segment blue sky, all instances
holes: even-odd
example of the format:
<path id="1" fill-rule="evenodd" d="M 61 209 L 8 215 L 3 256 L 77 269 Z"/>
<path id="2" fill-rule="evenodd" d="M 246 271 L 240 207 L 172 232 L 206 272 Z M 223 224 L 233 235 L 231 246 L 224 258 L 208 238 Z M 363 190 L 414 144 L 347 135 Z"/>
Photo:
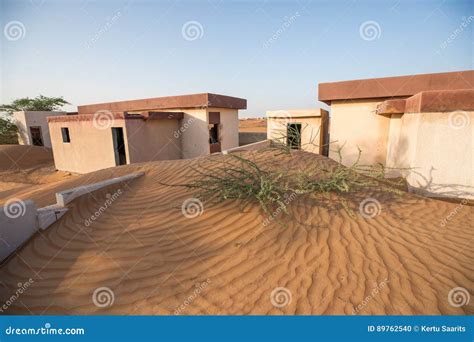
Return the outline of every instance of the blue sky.
<path id="1" fill-rule="evenodd" d="M 1 0 L 1 102 L 8 102 L 17 97 L 43 95 L 62 96 L 75 106 L 89 103 L 205 92 L 211 92 L 246 98 L 248 102 L 248 110 L 241 113 L 243 117 L 263 116 L 266 110 L 316 107 L 317 83 L 353 79 L 473 69 L 474 1 L 399 1 L 203 1 L 99 1 Z"/>

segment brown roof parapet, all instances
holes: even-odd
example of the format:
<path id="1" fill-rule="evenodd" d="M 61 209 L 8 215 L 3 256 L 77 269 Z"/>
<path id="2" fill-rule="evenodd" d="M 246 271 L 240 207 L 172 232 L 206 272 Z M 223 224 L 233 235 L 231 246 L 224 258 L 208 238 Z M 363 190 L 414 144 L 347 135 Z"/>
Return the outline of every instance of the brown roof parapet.
<path id="1" fill-rule="evenodd" d="M 406 100 L 405 111 L 407 113 L 436 112 L 446 112 L 460 110 L 469 111 L 474 110 L 474 89 L 468 89 L 464 90 L 456 90 L 434 91 L 425 91 L 411 97 Z"/>
<path id="2" fill-rule="evenodd" d="M 318 84 L 318 100 L 328 103 L 335 100 L 345 100 L 368 99 L 400 97 L 409 97 L 423 91 L 448 90 L 474 89 L 474 70 L 465 71 L 427 74 L 391 77 L 355 80 Z"/>
<path id="3" fill-rule="evenodd" d="M 89 121 L 94 120 L 95 115 L 83 114 L 84 115 L 78 114 L 80 115 L 74 115 L 52 116 L 48 116 L 47 119 L 48 122 L 70 122 Z M 104 119 L 124 120 L 125 119 L 143 119 L 143 116 L 136 116 L 132 117 L 124 113 L 106 111 L 101 112 L 97 117 Z"/>
<path id="4" fill-rule="evenodd" d="M 240 98 L 208 93 L 202 93 L 200 94 L 162 97 L 134 100 L 112 102 L 79 106 L 78 107 L 79 114 L 93 114 L 100 110 L 107 110 L 115 112 L 138 111 L 146 111 L 160 109 L 196 108 L 204 108 L 213 107 L 235 109 L 247 109 L 247 100 Z"/>
<path id="5" fill-rule="evenodd" d="M 456 110 L 470 111 L 474 111 L 474 90 L 467 89 L 469 90 L 455 90 L 433 91 L 424 91 L 416 94 L 406 99 L 388 100 L 381 103 L 377 106 L 376 113 L 380 115 L 385 115 L 409 113 L 445 112 L 458 111 Z"/>
<path id="6" fill-rule="evenodd" d="M 141 114 L 144 118 L 146 120 L 179 120 L 183 119 L 185 113 L 181 112 L 160 112 L 150 111 L 148 112 L 144 112 Z"/>
<path id="7" fill-rule="evenodd" d="M 404 99 L 396 99 L 394 100 L 387 100 L 379 104 L 376 109 L 376 113 L 380 115 L 400 114 L 405 112 L 405 108 L 406 100 Z"/>

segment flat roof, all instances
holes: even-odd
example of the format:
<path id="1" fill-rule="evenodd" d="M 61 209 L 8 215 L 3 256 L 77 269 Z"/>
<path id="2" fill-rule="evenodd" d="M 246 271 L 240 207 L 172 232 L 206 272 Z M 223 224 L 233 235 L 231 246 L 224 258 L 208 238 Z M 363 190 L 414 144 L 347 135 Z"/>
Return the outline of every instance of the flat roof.
<path id="1" fill-rule="evenodd" d="M 205 108 L 212 107 L 217 108 L 240 109 L 247 109 L 247 100 L 241 98 L 209 93 L 202 93 L 198 94 L 162 97 L 143 99 L 131 100 L 103 103 L 78 106 L 78 114 L 93 114 L 100 110 L 106 110 L 114 112 L 141 111 L 160 109 L 198 108 Z"/>
<path id="2" fill-rule="evenodd" d="M 279 110 L 267 111 L 266 113 L 266 117 L 269 118 L 287 119 L 292 118 L 316 117 L 321 117 L 321 113 L 322 109 L 320 108 L 316 108 L 312 109 L 299 109 Z"/>
<path id="3" fill-rule="evenodd" d="M 464 71 L 413 75 L 355 80 L 343 81 L 339 82 L 321 83 L 318 86 L 318 100 L 328 103 L 335 100 L 347 100 L 405 97 L 412 96 L 423 91 L 448 90 L 459 90 L 463 89 L 470 90 L 474 89 L 474 70 Z"/>

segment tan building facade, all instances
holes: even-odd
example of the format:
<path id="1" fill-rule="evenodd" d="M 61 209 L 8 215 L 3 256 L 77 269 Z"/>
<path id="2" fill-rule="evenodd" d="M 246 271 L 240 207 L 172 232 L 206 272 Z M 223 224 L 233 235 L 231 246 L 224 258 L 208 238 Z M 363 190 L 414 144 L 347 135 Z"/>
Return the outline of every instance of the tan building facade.
<path id="1" fill-rule="evenodd" d="M 82 106 L 78 106 L 78 115 L 52 117 L 48 119 L 56 168 L 60 170 L 82 173 L 86 173 L 113 166 L 157 160 L 167 160 L 198 157 L 238 146 L 238 109 L 246 109 L 246 99 L 206 93 L 200 94 L 116 102 Z"/>
<path id="2" fill-rule="evenodd" d="M 330 106 L 329 119 L 324 120 L 325 110 L 267 111 L 268 139 L 292 145 L 288 139 L 291 125 L 301 131 L 298 144 L 302 150 L 329 155 L 332 159 L 339 160 L 339 151 L 344 165 L 352 165 L 359 156 L 359 148 L 362 152 L 359 163 L 367 165 L 382 164 L 393 169 L 388 172 L 389 177 L 405 177 L 411 190 L 429 196 L 474 198 L 474 71 L 454 72 L 326 83 L 319 84 L 319 100 Z M 320 145 L 329 149 L 325 151 L 313 147 L 319 141 Z M 314 138 L 315 132 L 320 135 L 318 140 Z"/>
<path id="3" fill-rule="evenodd" d="M 330 136 L 331 146 L 329 156 L 337 160 L 336 150 L 342 148 L 343 163 L 350 166 L 358 156 L 358 147 L 362 150 L 361 163 L 366 164 L 380 163 L 390 167 L 407 170 L 390 172 L 392 176 L 405 176 L 411 189 L 429 195 L 443 197 L 461 197 L 474 198 L 474 147 L 473 143 L 474 129 L 474 71 L 455 72 L 326 83 L 319 84 L 319 100 L 330 104 Z"/>
<path id="4" fill-rule="evenodd" d="M 327 125 L 328 121 L 328 112 L 320 108 L 304 109 L 266 111 L 267 121 L 267 139 L 283 144 L 286 144 L 312 153 L 325 154 L 328 141 L 328 129 Z"/>
<path id="5" fill-rule="evenodd" d="M 47 118 L 49 116 L 61 116 L 66 115 L 66 112 L 58 111 L 19 111 L 13 113 L 15 123 L 18 128 L 18 141 L 20 145 L 30 145 L 43 146 L 51 148 L 51 142 Z"/>

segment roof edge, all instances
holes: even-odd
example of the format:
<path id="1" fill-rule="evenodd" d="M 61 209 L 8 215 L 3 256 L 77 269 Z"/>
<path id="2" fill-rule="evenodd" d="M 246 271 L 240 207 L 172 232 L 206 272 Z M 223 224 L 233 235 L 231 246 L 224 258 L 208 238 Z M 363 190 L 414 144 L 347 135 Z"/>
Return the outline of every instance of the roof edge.
<path id="1" fill-rule="evenodd" d="M 424 74 L 401 76 L 365 79 L 325 83 L 318 84 L 318 100 L 328 103 L 332 101 L 341 100 L 372 99 L 380 98 L 407 97 L 412 96 L 422 91 L 474 89 L 474 70 L 452 72 Z"/>
<path id="2" fill-rule="evenodd" d="M 147 111 L 161 109 L 197 108 L 203 108 L 216 107 L 234 109 L 247 109 L 247 100 L 240 98 L 210 93 L 200 93 L 198 94 L 182 95 L 162 97 L 142 99 L 111 102 L 102 103 L 78 106 L 78 110 L 79 114 L 92 114 L 100 110 L 118 111 L 122 112 L 127 111 Z"/>

